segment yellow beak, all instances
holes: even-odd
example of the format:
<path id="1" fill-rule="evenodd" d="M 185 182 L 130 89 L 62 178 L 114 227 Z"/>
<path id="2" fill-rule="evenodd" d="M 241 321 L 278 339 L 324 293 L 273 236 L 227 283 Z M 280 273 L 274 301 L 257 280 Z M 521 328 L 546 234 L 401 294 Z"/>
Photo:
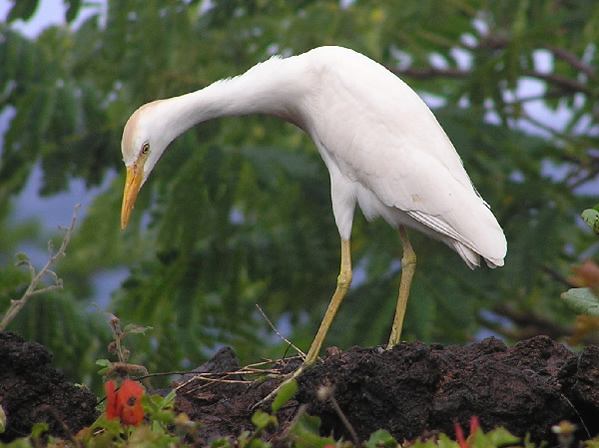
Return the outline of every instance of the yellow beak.
<path id="1" fill-rule="evenodd" d="M 142 183 L 142 170 L 138 168 L 137 164 L 134 164 L 127 168 L 125 187 L 123 197 L 121 216 L 121 223 L 122 229 L 126 228 L 130 219 L 131 214 L 135 204 L 136 199 Z"/>

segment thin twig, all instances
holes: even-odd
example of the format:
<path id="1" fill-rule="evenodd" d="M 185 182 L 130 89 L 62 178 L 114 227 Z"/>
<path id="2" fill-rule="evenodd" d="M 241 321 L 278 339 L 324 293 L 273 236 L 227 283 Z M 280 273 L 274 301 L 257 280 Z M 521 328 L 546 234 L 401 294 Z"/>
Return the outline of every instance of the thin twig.
<path id="1" fill-rule="evenodd" d="M 47 411 L 58 424 L 62 429 L 65 434 L 74 447 L 81 447 L 82 445 L 73 435 L 70 429 L 61 417 L 53 407 L 49 405 L 46 405 L 42 408 Z"/>
<path id="2" fill-rule="evenodd" d="M 204 381 L 209 384 L 211 382 L 249 384 L 253 382 L 251 380 L 239 379 L 231 379 L 230 377 L 235 376 L 263 374 L 270 374 L 272 375 L 280 373 L 274 369 L 263 370 L 261 369 L 253 369 L 244 367 L 235 371 L 225 372 L 202 372 L 196 373 L 193 377 L 176 387 L 175 390 L 179 390 L 197 381 Z M 208 384 L 204 384 L 198 388 L 206 386 Z M 194 373 L 193 371 L 188 373 Z"/>
<path id="3" fill-rule="evenodd" d="M 272 322 L 267 316 L 260 306 L 257 303 L 256 306 L 257 308 L 264 318 L 269 325 L 278 337 L 285 341 L 288 345 L 292 347 L 301 355 L 304 360 L 306 356 L 304 352 L 296 346 L 279 332 Z"/>
<path id="4" fill-rule="evenodd" d="M 592 436 L 583 419 L 581 415 L 576 408 L 568 398 L 568 397 L 563 394 L 559 394 L 572 408 L 577 415 L 581 423 L 589 438 L 593 437 Z"/>
<path id="5" fill-rule="evenodd" d="M 226 375 L 243 375 L 274 374 L 279 372 L 273 369 L 268 370 L 258 369 L 251 369 L 242 368 L 236 371 L 215 373 L 207 372 L 198 373 L 193 371 L 188 370 L 178 371 L 158 372 L 145 374 L 140 376 L 136 377 L 136 379 L 150 378 L 155 377 L 165 376 L 180 375 L 194 375 L 194 378 L 199 378 L 203 379 L 206 377 L 210 378 L 217 375 L 221 376 Z"/>
<path id="6" fill-rule="evenodd" d="M 353 440 L 356 447 L 360 447 L 361 445 L 359 439 L 355 430 L 343 412 L 339 404 L 334 396 L 334 387 L 328 384 L 320 387 L 317 391 L 316 395 L 319 400 L 324 401 L 329 401 L 341 421 L 349 433 Z"/>
<path id="7" fill-rule="evenodd" d="M 335 411 L 350 434 L 353 440 L 356 447 L 360 447 L 360 441 L 353 427 L 343 412 L 337 401 L 333 395 L 331 395 L 330 400 L 332 404 Z"/>
<path id="8" fill-rule="evenodd" d="M 76 204 L 70 226 L 66 228 L 61 226 L 59 228 L 67 232 L 58 251 L 54 255 L 53 250 L 53 244 L 49 240 L 48 247 L 50 255 L 50 259 L 42 269 L 37 273 L 28 259 L 19 262 L 18 264 L 25 264 L 30 272 L 31 278 L 28 288 L 20 299 L 11 301 L 11 306 L 0 323 L 0 331 L 3 331 L 23 307 L 27 302 L 29 298 L 35 295 L 63 288 L 62 278 L 61 280 L 55 272 L 50 269 L 58 259 L 66 255 L 66 249 L 72 236 L 80 204 Z M 54 283 L 39 289 L 35 289 L 45 276 L 50 276 Z"/>
<path id="9" fill-rule="evenodd" d="M 186 393 L 193 391 L 197 391 L 207 387 L 211 383 L 236 384 L 251 384 L 253 381 L 249 380 L 218 378 L 213 378 L 204 376 L 201 374 L 199 374 L 179 385 L 174 388 L 175 391 L 178 391 L 192 384 L 195 386 L 189 389 Z M 199 385 L 195 383 L 200 380 L 205 383 Z"/>

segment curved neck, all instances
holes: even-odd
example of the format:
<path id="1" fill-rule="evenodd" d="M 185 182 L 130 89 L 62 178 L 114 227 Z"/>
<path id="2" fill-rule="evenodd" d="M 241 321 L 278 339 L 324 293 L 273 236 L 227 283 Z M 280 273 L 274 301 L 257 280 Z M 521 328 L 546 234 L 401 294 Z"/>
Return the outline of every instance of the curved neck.
<path id="1" fill-rule="evenodd" d="M 215 118 L 253 114 L 264 114 L 276 116 L 303 128 L 301 105 L 301 98 L 306 94 L 304 86 L 310 85 L 307 81 L 300 81 L 307 75 L 295 57 L 285 59 L 273 58 L 252 68 L 245 73 L 234 78 L 218 81 L 203 89 L 184 95 L 151 103 L 157 119 L 162 122 L 166 132 L 163 137 L 170 142 L 196 124 Z"/>

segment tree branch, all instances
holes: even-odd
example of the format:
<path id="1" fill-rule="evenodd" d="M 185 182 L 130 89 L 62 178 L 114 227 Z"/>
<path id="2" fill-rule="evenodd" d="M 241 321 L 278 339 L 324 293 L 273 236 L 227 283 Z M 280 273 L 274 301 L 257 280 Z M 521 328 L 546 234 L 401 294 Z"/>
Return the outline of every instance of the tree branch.
<path id="1" fill-rule="evenodd" d="M 587 75 L 590 79 L 595 79 L 596 74 L 594 68 L 580 60 L 578 57 L 564 49 L 550 45 L 545 45 L 545 48 L 549 51 L 556 57 L 570 64 L 574 69 Z"/>
<path id="2" fill-rule="evenodd" d="M 591 94 L 591 89 L 584 83 L 571 78 L 553 73 L 542 73 L 534 70 L 522 71 L 522 76 L 537 78 L 557 87 L 564 93 L 581 92 L 587 94 Z M 401 69 L 387 66 L 389 70 L 396 74 L 419 79 L 428 79 L 441 77 L 450 78 L 464 78 L 470 76 L 471 72 L 454 68 L 442 69 L 432 68 L 413 68 Z M 596 73 L 594 68 L 585 63 L 574 54 L 564 49 L 550 45 L 545 45 L 541 47 L 552 53 L 556 57 L 570 64 L 574 70 L 584 74 L 590 79 L 596 79 Z M 509 40 L 490 37 L 482 41 L 477 46 L 467 47 L 470 51 L 474 52 L 478 51 L 501 50 L 505 49 L 509 44 Z"/>
<path id="3" fill-rule="evenodd" d="M 406 76 L 423 80 L 442 77 L 449 78 L 465 78 L 471 75 L 470 72 L 458 69 L 439 69 L 431 67 L 427 68 L 415 68 L 399 69 L 395 67 L 386 66 L 390 71 L 398 75 Z"/>
<path id="4" fill-rule="evenodd" d="M 564 91 L 574 93 L 581 92 L 586 94 L 590 94 L 591 90 L 583 83 L 570 78 L 552 73 L 541 73 L 534 71 L 525 71 L 521 74 L 524 76 L 533 77 L 545 81 L 550 84 L 557 86 Z"/>
<path id="5" fill-rule="evenodd" d="M 431 67 L 427 68 L 415 68 L 399 69 L 392 67 L 388 67 L 390 71 L 398 75 L 406 76 L 422 80 L 437 78 L 465 78 L 473 74 L 468 71 L 457 69 L 439 69 Z M 562 92 L 575 93 L 579 92 L 590 95 L 591 91 L 586 84 L 570 78 L 552 73 L 542 73 L 530 70 L 522 72 L 521 76 L 536 78 L 558 87 Z"/>

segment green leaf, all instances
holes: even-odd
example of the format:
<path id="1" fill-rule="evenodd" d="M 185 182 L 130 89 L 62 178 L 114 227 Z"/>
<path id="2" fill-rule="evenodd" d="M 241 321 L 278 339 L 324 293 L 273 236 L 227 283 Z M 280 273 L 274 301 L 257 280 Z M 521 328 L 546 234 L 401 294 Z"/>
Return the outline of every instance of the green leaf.
<path id="1" fill-rule="evenodd" d="M 81 0 L 66 0 L 66 2 L 69 6 L 66 12 L 66 22 L 71 23 L 75 18 L 76 17 L 81 5 Z"/>
<path id="2" fill-rule="evenodd" d="M 47 423 L 36 423 L 32 428 L 31 432 L 31 436 L 33 439 L 37 439 L 41 437 L 43 433 L 47 432 L 49 427 Z"/>
<path id="3" fill-rule="evenodd" d="M 109 369 L 110 369 L 111 363 L 108 359 L 97 359 L 95 363 L 96 365 L 101 367 L 101 368 L 98 372 L 99 375 L 103 375 L 107 373 L 108 373 Z"/>
<path id="4" fill-rule="evenodd" d="M 30 259 L 29 258 L 25 253 L 19 253 L 15 255 L 19 263 L 20 264 L 29 262 Z"/>
<path id="5" fill-rule="evenodd" d="M 172 389 L 167 396 L 163 397 L 157 394 L 152 395 L 144 394 L 142 398 L 142 402 L 145 410 L 151 417 L 155 423 L 161 422 L 164 423 L 171 424 L 175 422 L 175 414 L 173 410 L 174 402 L 176 395 L 176 390 Z"/>
<path id="6" fill-rule="evenodd" d="M 266 429 L 270 425 L 277 426 L 278 422 L 276 417 L 265 412 L 260 410 L 258 410 L 253 414 L 251 419 L 252 423 L 257 429 L 261 430 Z"/>
<path id="7" fill-rule="evenodd" d="M 587 209 L 582 212 L 581 218 L 592 228 L 593 232 L 599 235 L 599 212 L 595 209 Z"/>
<path id="8" fill-rule="evenodd" d="M 20 19 L 26 21 L 30 19 L 33 15 L 36 9 L 38 4 L 38 0 L 15 0 L 14 4 L 9 13 L 7 17 L 7 22 L 11 22 L 15 20 Z"/>
<path id="9" fill-rule="evenodd" d="M 520 439 L 511 434 L 508 430 L 502 427 L 499 427 L 485 434 L 480 431 L 476 434 L 475 440 L 473 444 L 473 448 L 478 448 L 499 447 L 508 445 L 512 445 L 519 442 Z"/>
<path id="10" fill-rule="evenodd" d="M 6 420 L 7 422 L 6 415 L 4 409 L 0 405 L 0 434 L 4 433 L 6 428 Z"/>
<path id="11" fill-rule="evenodd" d="M 589 288 L 573 288 L 561 294 L 561 298 L 576 312 L 582 314 L 587 314 L 593 316 L 599 316 L 599 299 L 593 294 Z"/>
<path id="12" fill-rule="evenodd" d="M 330 437 L 321 437 L 319 431 L 321 423 L 321 419 L 317 417 L 314 417 L 304 414 L 299 418 L 297 419 L 290 430 L 290 434 L 294 436 L 296 448 L 323 448 L 327 445 L 336 445 L 336 441 Z"/>
<path id="13" fill-rule="evenodd" d="M 273 401 L 272 406 L 272 410 L 274 414 L 284 405 L 290 400 L 297 391 L 298 388 L 296 379 L 292 379 L 291 381 L 285 382 L 282 384 L 276 396 Z"/>
<path id="14" fill-rule="evenodd" d="M 227 437 L 222 437 L 224 438 L 215 439 L 215 440 L 211 442 L 210 447 L 211 448 L 232 448 L 231 440 Z"/>
<path id="15" fill-rule="evenodd" d="M 368 440 L 365 443 L 366 448 L 393 448 L 398 446 L 397 442 L 389 432 L 381 429 L 372 433 Z"/>
<path id="16" fill-rule="evenodd" d="M 173 389 L 164 397 L 162 399 L 159 403 L 159 405 L 160 409 L 172 408 L 174 405 L 176 397 L 176 391 L 177 390 Z"/>

